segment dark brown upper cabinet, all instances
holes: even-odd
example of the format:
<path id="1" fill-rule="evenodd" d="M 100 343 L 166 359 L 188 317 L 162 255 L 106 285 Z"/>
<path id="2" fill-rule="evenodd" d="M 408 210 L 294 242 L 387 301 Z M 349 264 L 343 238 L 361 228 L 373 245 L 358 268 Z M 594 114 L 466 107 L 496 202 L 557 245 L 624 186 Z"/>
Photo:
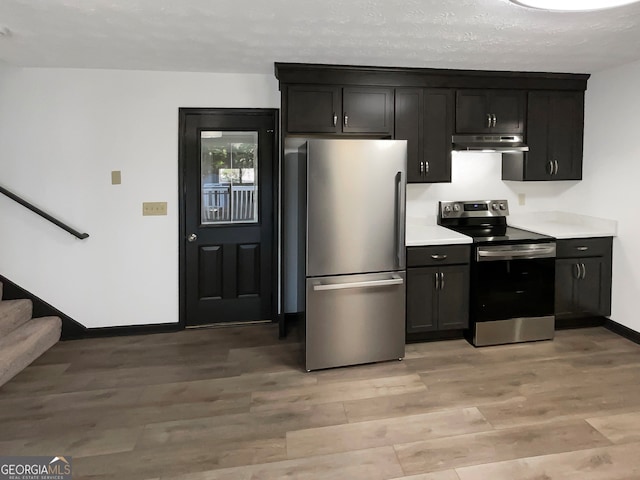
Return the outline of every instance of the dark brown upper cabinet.
<path id="1" fill-rule="evenodd" d="M 383 88 L 362 86 L 346 87 L 318 85 L 295 85 L 287 87 L 286 94 L 287 126 L 286 130 L 290 133 L 311 134 L 323 133 L 336 134 L 376 134 L 382 136 L 391 136 L 393 132 L 393 113 L 394 93 L 393 88 Z"/>
<path id="2" fill-rule="evenodd" d="M 333 86 L 305 86 L 292 86 L 287 89 L 287 126 L 289 132 L 312 133 L 335 133 L 339 131 L 338 119 L 341 112 L 341 88 Z"/>
<path id="3" fill-rule="evenodd" d="M 408 153 L 407 158 L 407 181 L 413 183 L 451 182 L 451 137 L 453 133 L 453 110 L 454 94 L 452 89 L 397 88 L 395 94 L 395 134 L 394 138 L 407 140 Z"/>
<path id="4" fill-rule="evenodd" d="M 525 107 L 526 103 L 526 92 L 515 90 L 458 90 L 456 97 L 456 133 L 465 134 L 515 134 L 524 132 Z"/>
<path id="5" fill-rule="evenodd" d="M 531 91 L 528 95 L 528 105 L 526 142 L 530 150 L 524 154 L 504 154 L 503 159 L 503 179 L 508 180 L 540 181 L 551 180 L 580 180 L 582 176 L 584 106 L 584 93 L 577 91 Z"/>
<path id="6" fill-rule="evenodd" d="M 281 93 L 282 135 L 338 137 L 342 136 L 404 139 L 408 141 L 408 181 L 414 183 L 451 182 L 451 137 L 454 131 L 459 134 L 501 135 L 524 134 L 531 151 L 524 154 L 503 154 L 503 180 L 567 180 L 580 179 L 582 174 L 582 147 L 584 104 L 584 95 L 589 74 L 460 70 L 283 63 L 275 63 L 275 71 Z"/>

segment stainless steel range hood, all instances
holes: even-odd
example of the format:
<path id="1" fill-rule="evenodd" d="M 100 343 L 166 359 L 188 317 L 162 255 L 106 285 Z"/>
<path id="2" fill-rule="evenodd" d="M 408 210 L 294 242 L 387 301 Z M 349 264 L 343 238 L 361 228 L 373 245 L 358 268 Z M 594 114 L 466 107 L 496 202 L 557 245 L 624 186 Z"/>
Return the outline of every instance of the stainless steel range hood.
<path id="1" fill-rule="evenodd" d="M 516 153 L 529 151 L 529 147 L 524 144 L 524 139 L 522 135 L 452 135 L 453 151 L 460 151 L 490 152 L 509 153 Z"/>

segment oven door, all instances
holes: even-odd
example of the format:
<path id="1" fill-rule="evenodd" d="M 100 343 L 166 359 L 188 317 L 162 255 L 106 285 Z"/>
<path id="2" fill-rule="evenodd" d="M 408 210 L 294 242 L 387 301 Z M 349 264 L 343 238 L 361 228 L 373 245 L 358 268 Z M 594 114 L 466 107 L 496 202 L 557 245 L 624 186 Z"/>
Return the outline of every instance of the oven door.
<path id="1" fill-rule="evenodd" d="M 472 269 L 472 298 L 471 313 L 472 319 L 476 322 L 483 322 L 507 319 L 554 316 L 555 280 L 555 258 L 520 258 L 502 259 L 496 256 L 490 259 L 486 258 L 475 262 Z"/>

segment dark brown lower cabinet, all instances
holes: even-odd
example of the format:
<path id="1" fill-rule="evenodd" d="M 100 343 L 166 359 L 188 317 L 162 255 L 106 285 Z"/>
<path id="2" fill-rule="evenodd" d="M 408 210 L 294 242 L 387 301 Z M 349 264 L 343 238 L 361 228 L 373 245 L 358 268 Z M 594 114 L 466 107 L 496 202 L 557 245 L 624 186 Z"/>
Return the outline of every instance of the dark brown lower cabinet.
<path id="1" fill-rule="evenodd" d="M 556 318 L 561 319 L 601 316 L 608 316 L 611 312 L 612 243 L 612 238 L 593 238 L 584 239 L 557 240 L 558 254 L 556 262 L 556 281 L 555 304 Z"/>
<path id="2" fill-rule="evenodd" d="M 414 267 L 410 261 L 407 271 L 407 334 L 462 329 L 468 328 L 469 314 L 469 289 L 470 273 L 468 260 L 469 253 L 464 257 L 467 263 L 452 265 L 445 264 L 450 256 L 453 260 L 458 256 L 460 248 L 465 249 L 468 253 L 470 248 L 457 246 L 453 247 L 411 247 L 407 249 L 429 249 L 435 253 L 429 255 L 441 259 L 442 265 L 422 266 Z M 453 255 L 447 254 L 452 249 Z M 409 259 L 413 256 L 408 254 Z M 419 256 L 413 255 L 414 259 Z"/>

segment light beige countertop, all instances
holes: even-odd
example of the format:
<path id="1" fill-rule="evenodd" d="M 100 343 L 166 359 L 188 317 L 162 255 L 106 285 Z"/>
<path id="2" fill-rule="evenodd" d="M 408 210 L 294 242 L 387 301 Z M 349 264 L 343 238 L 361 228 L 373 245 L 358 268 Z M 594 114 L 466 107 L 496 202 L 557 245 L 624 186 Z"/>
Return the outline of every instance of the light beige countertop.
<path id="1" fill-rule="evenodd" d="M 512 214 L 507 219 L 508 225 L 561 239 L 599 237 L 614 237 L 617 233 L 617 221 L 565 212 L 552 211 L 550 212 L 535 212 Z M 467 244 L 472 243 L 472 238 L 436 224 L 436 218 L 431 216 L 424 218 L 406 217 L 406 246 L 422 246 L 456 244 Z"/>
<path id="2" fill-rule="evenodd" d="M 425 246 L 436 245 L 459 244 L 467 244 L 472 243 L 472 238 L 436 224 L 434 218 L 423 219 L 407 217 L 406 228 L 406 246 Z"/>
<path id="3" fill-rule="evenodd" d="M 508 225 L 561 239 L 598 237 L 615 237 L 617 233 L 617 221 L 595 217 L 564 212 L 532 212 L 528 213 L 511 214 L 507 219 Z"/>

